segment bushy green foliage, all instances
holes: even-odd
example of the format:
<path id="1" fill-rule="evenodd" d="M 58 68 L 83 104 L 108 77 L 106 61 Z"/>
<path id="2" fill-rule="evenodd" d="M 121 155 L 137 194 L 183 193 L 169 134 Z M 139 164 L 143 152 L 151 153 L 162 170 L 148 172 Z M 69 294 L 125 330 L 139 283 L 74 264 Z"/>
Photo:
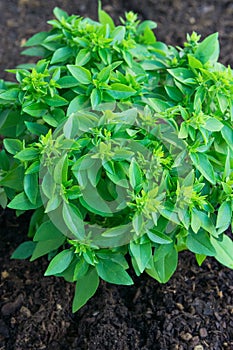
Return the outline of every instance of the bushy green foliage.
<path id="1" fill-rule="evenodd" d="M 211 35 L 201 42 L 198 34 L 188 35 L 183 48 L 176 48 L 157 41 L 152 30 L 157 27 L 153 21 L 139 22 L 135 13 L 126 13 L 125 19 L 121 19 L 122 25 L 116 26 L 111 18 L 99 7 L 99 22 L 68 14 L 57 8 L 53 11 L 56 19 L 49 21 L 53 29 L 35 35 L 27 41 L 24 54 L 42 57 L 36 64 L 27 64 L 10 71 L 16 76 L 16 83 L 0 82 L 0 133 L 4 138 L 0 155 L 0 205 L 17 210 L 18 215 L 28 210 L 34 210 L 29 229 L 29 237 L 34 239 L 20 245 L 12 257 L 22 259 L 30 257 L 32 261 L 48 253 L 50 263 L 44 275 L 62 276 L 68 281 L 77 283 L 72 311 L 77 311 L 96 291 L 100 278 L 111 283 L 130 285 L 133 281 L 127 272 L 128 266 L 126 258 L 128 253 L 137 276 L 145 271 L 161 283 L 167 282 L 177 268 L 178 252 L 187 249 L 195 253 L 199 265 L 208 256 L 212 256 L 229 268 L 233 268 L 233 243 L 226 231 L 232 224 L 233 194 L 233 132 L 232 128 L 233 112 L 233 79 L 232 70 L 218 63 L 219 46 L 217 33 Z"/>

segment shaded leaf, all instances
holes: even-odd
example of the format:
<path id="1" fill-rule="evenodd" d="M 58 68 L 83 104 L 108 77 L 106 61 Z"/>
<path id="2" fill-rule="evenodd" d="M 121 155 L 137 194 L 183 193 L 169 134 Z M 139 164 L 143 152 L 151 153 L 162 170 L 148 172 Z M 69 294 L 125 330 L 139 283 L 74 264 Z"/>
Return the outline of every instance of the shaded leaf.
<path id="1" fill-rule="evenodd" d="M 231 269 L 233 269 L 233 253 L 232 255 L 233 249 L 233 241 L 227 235 L 223 234 L 223 238 L 222 240 L 218 240 L 213 237 L 210 238 L 212 244 L 216 252 L 215 257 L 215 259 L 219 261 L 222 264 L 230 268 Z"/>
<path id="2" fill-rule="evenodd" d="M 205 232 L 201 230 L 199 232 L 195 233 L 189 232 L 188 236 L 187 237 L 187 246 L 189 250 L 195 253 L 203 255 L 211 256 L 215 256 L 216 252 L 212 244 L 211 243 L 209 235 Z"/>
<path id="3" fill-rule="evenodd" d="M 133 282 L 131 278 L 121 265 L 118 264 L 110 260 L 100 260 L 96 267 L 98 275 L 104 280 L 110 283 L 124 285 L 129 285 L 133 284 Z"/>
<path id="4" fill-rule="evenodd" d="M 82 306 L 86 304 L 86 303 L 95 293 L 98 287 L 99 283 L 99 278 L 95 268 L 88 270 L 87 274 L 79 279 L 76 284 L 75 293 L 72 306 L 72 311 L 75 312 L 79 310 Z"/>
<path id="5" fill-rule="evenodd" d="M 28 242 L 24 242 L 18 246 L 11 256 L 11 259 L 19 259 L 21 260 L 29 258 L 32 254 L 35 248 L 36 244 L 35 242 L 31 241 L 26 241 Z"/>

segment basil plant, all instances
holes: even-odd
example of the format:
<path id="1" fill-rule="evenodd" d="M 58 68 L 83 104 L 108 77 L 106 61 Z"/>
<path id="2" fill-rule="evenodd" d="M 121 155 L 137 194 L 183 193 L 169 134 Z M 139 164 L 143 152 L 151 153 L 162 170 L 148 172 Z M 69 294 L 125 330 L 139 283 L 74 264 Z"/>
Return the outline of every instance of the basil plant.
<path id="1" fill-rule="evenodd" d="M 37 33 L 26 42 L 23 54 L 38 57 L 37 63 L 27 63 L 9 71 L 15 76 L 15 82 L 0 81 L 0 131 L 1 139 L 0 164 L 0 203 L 3 208 L 8 207 L 16 210 L 17 216 L 27 211 L 32 212 L 28 234 L 29 240 L 20 245 L 13 254 L 11 258 L 35 260 L 44 255 L 48 256 L 49 263 L 45 275 L 60 276 L 76 284 L 73 306 L 74 312 L 81 308 L 96 291 L 101 278 L 110 283 L 126 285 L 134 284 L 132 278 L 127 271 L 130 265 L 138 277 L 145 272 L 161 283 L 166 283 L 176 270 L 179 252 L 185 250 L 193 252 L 199 265 L 210 255 L 229 268 L 233 268 L 232 216 L 233 206 L 233 79 L 232 70 L 218 62 L 219 52 L 218 34 L 214 33 L 201 41 L 198 33 L 189 34 L 183 47 L 173 47 L 156 40 L 154 33 L 157 24 L 150 20 L 141 22 L 133 12 L 126 13 L 117 27 L 110 16 L 99 7 L 99 21 L 74 15 L 70 16 L 58 7 L 54 9 L 55 19 L 50 20 L 51 31 Z"/>

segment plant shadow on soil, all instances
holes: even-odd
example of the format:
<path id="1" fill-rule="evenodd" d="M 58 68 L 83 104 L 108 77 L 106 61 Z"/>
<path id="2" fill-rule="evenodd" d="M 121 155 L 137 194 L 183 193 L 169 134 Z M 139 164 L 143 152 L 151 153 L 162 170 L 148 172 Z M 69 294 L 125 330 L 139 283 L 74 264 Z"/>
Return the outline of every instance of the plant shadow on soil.
<path id="1" fill-rule="evenodd" d="M 48 349 L 46 350 L 98 349 L 126 350 L 169 349 L 173 350 L 193 349 L 200 344 L 204 349 L 219 350 L 233 350 L 233 271 L 223 267 L 212 259 L 207 259 L 201 268 L 197 266 L 193 255 L 187 252 L 180 253 L 178 270 L 166 285 L 161 285 L 146 275 L 139 277 L 133 276 L 136 285 L 129 287 L 116 286 L 102 282 L 95 296 L 76 314 L 71 314 L 71 308 L 74 286 L 59 278 L 42 276 L 48 263 L 45 257 L 34 262 L 10 260 L 10 255 L 19 244 L 27 239 L 26 235 L 29 218 L 28 214 L 16 218 L 13 212 L 6 210 L 0 213 L 0 341 L 0 350 Z M 233 64 L 232 46 L 233 42 L 233 3 L 229 1 L 191 1 L 171 0 L 161 1 L 151 0 L 140 2 L 133 0 L 102 1 L 104 9 L 116 18 L 127 10 L 135 10 L 141 19 L 152 19 L 158 22 L 157 39 L 175 45 L 182 45 L 186 32 L 191 33 L 193 29 L 204 36 L 216 31 L 220 33 L 221 53 L 221 63 Z M 0 0 L 0 28 L 1 36 L 0 57 L 0 74 L 2 78 L 12 79 L 9 73 L 3 71 L 7 68 L 13 68 L 26 60 L 20 54 L 20 44 L 34 33 L 47 29 L 46 20 L 52 17 L 52 10 L 56 5 L 71 13 L 86 15 L 96 18 L 97 2 L 89 0 L 84 2 L 64 0 L 12 0 L 8 2 Z"/>

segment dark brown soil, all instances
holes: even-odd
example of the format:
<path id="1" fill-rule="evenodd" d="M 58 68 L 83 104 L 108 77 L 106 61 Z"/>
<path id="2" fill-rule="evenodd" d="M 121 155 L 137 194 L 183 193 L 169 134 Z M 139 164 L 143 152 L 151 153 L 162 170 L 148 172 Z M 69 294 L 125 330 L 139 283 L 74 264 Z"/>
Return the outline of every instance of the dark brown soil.
<path id="1" fill-rule="evenodd" d="M 35 349 L 58 350 L 86 349 L 139 350 L 155 349 L 166 350 L 202 349 L 221 350 L 233 350 L 233 272 L 221 266 L 210 258 L 199 269 L 192 254 L 181 253 L 178 270 L 167 285 L 160 285 L 145 274 L 140 278 L 134 277 L 135 285 L 131 287 L 114 286 L 103 282 L 94 297 L 75 316 L 71 312 L 71 306 L 74 286 L 58 278 L 42 277 L 48 261 L 44 258 L 32 263 L 10 260 L 10 256 L 19 243 L 26 240 L 28 216 L 16 217 L 8 210 L 0 214 L 0 350 L 31 350 Z M 225 0 L 217 1 L 168 0 L 160 1 L 115 0 L 103 2 L 104 8 L 114 16 L 123 15 L 125 10 L 136 10 L 142 18 L 153 19 L 158 22 L 157 39 L 175 45 L 181 45 L 186 33 L 195 30 L 204 36 L 218 30 L 222 47 L 221 62 L 233 64 L 232 46 L 233 42 L 233 2 Z M 19 56 L 20 44 L 34 33 L 47 29 L 46 22 L 52 15 L 52 8 L 58 5 L 69 12 L 96 17 L 97 1 L 63 0 L 0 0 L 0 77 L 9 78 L 9 74 L 4 73 L 4 68 L 13 68 L 18 64 L 26 61 L 25 57 Z"/>

